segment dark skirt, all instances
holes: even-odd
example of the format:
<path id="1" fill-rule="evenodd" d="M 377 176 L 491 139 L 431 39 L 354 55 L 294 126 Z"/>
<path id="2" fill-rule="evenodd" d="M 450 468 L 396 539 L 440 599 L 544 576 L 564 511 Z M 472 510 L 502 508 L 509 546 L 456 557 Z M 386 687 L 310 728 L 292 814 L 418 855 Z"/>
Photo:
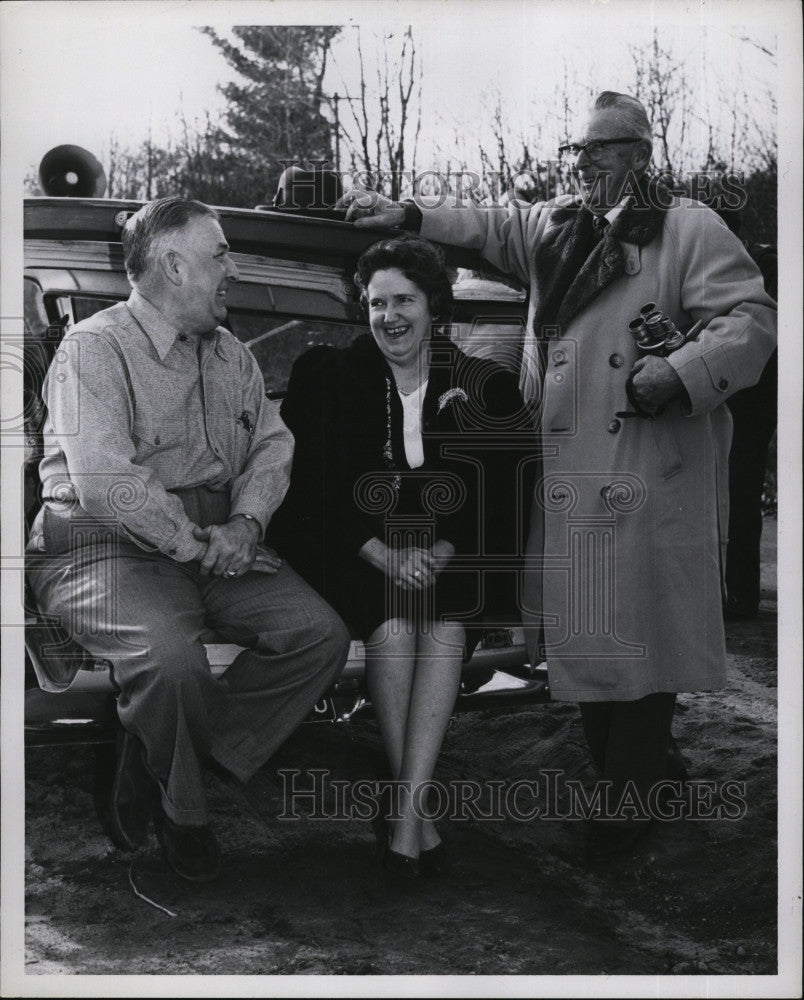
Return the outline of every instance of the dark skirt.
<path id="1" fill-rule="evenodd" d="M 449 617 L 466 623 L 480 613 L 481 590 L 478 570 L 447 566 L 433 586 L 422 591 L 409 591 L 397 587 L 391 579 L 355 553 L 343 551 L 334 527 L 318 545 L 311 546 L 303 531 L 285 533 L 279 547 L 296 571 L 312 585 L 337 612 L 355 636 L 364 640 L 381 624 L 392 619 L 403 619 L 415 624 Z M 421 481 L 402 476 L 399 495 L 391 516 L 374 518 L 375 536 L 394 549 L 413 545 L 429 549 L 435 541 L 433 520 L 421 503 Z"/>
<path id="2" fill-rule="evenodd" d="M 387 576 L 358 557 L 338 573 L 328 573 L 322 588 L 322 594 L 356 636 L 364 640 L 382 623 L 394 619 L 407 621 L 414 627 L 428 621 L 438 621 L 444 618 L 466 622 L 477 613 L 474 579 L 476 575 L 463 570 L 457 571 L 446 568 L 433 586 L 417 592 L 398 588 Z"/>

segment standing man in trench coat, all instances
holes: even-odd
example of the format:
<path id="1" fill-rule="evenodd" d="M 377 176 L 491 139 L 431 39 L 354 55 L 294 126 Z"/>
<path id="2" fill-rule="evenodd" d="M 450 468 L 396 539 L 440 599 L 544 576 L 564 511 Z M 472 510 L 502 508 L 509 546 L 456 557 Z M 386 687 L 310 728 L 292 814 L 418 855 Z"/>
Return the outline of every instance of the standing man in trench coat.
<path id="1" fill-rule="evenodd" d="M 436 207 L 392 203 L 354 191 L 343 198 L 358 226 L 405 226 L 439 242 L 476 248 L 492 265 L 521 279 L 531 290 L 520 387 L 537 412 L 544 467 L 533 498 L 522 609 L 531 658 L 546 659 L 553 699 L 579 701 L 589 750 L 609 786 L 608 804 L 590 825 L 590 853 L 600 856 L 631 848 L 660 808 L 652 791 L 666 777 L 676 693 L 714 689 L 725 684 L 726 654 L 721 607 L 728 514 L 728 457 L 732 423 L 725 402 L 732 393 L 755 383 L 777 340 L 775 302 L 764 292 L 761 274 L 741 243 L 709 207 L 672 195 L 648 176 L 653 137 L 644 106 L 630 96 L 604 91 L 592 107 L 583 131 L 561 151 L 569 156 L 577 193 L 535 205 L 481 206 L 453 201 Z M 651 301 L 684 333 L 700 322 L 699 334 L 667 358 L 641 355 L 628 324 Z M 625 393 L 630 374 L 633 400 L 645 416 L 635 416 Z"/>

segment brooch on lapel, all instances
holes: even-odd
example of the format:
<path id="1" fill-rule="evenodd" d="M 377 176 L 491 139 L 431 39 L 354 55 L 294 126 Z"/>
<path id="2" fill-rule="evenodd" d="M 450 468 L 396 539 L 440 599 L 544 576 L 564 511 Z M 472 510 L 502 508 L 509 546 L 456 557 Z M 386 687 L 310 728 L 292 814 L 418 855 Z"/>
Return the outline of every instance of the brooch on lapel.
<path id="1" fill-rule="evenodd" d="M 461 388 L 451 388 L 440 396 L 438 401 L 437 412 L 439 414 L 445 409 L 447 405 L 457 399 L 463 402 L 468 402 L 468 397 L 465 391 Z"/>

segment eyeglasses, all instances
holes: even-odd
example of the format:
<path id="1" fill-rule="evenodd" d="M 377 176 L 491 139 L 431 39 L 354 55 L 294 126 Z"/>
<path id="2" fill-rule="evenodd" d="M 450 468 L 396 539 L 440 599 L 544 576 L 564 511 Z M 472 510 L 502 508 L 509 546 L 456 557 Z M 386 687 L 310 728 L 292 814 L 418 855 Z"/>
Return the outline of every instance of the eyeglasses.
<path id="1" fill-rule="evenodd" d="M 558 151 L 560 157 L 570 159 L 577 159 L 581 152 L 585 152 L 590 161 L 597 162 L 604 154 L 604 147 L 620 143 L 634 143 L 642 141 L 640 138 L 615 138 L 592 140 L 582 144 L 570 143 L 559 146 Z"/>

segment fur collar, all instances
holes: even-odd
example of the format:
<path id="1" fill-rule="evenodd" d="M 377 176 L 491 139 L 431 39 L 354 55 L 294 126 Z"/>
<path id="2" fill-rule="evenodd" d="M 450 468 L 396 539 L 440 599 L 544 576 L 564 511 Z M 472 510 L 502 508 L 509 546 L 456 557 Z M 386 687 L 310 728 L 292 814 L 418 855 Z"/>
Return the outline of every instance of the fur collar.
<path id="1" fill-rule="evenodd" d="M 657 237 L 662 229 L 665 214 L 672 200 L 671 193 L 654 178 L 643 183 L 636 189 L 631 202 L 607 229 L 604 238 L 589 252 L 592 228 L 592 217 L 579 198 L 554 208 L 535 252 L 536 279 L 539 291 L 539 305 L 533 328 L 538 337 L 542 323 L 555 322 L 562 328 L 589 305 L 609 284 L 625 273 L 625 260 L 621 242 L 644 246 Z"/>

